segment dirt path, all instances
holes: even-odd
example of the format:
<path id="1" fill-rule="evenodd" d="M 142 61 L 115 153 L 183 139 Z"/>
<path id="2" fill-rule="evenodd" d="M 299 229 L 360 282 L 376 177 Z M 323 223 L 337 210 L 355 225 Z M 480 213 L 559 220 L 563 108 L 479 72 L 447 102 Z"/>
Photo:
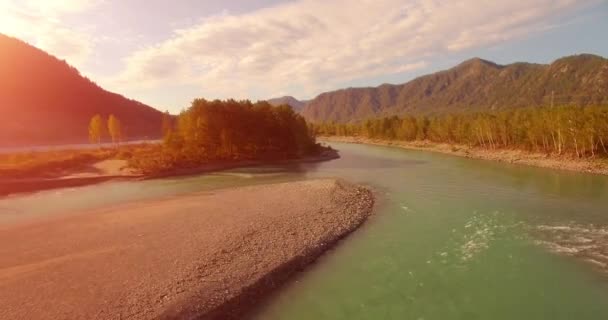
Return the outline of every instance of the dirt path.
<path id="1" fill-rule="evenodd" d="M 292 274 L 311 262 L 338 240 L 359 226 L 371 213 L 373 198 L 369 190 L 342 181 L 328 180 L 307 181 L 239 188 L 126 205 L 50 221 L 4 227 L 0 231 L 0 319 L 150 319 L 167 318 L 238 319 L 265 294 L 283 282 Z"/>

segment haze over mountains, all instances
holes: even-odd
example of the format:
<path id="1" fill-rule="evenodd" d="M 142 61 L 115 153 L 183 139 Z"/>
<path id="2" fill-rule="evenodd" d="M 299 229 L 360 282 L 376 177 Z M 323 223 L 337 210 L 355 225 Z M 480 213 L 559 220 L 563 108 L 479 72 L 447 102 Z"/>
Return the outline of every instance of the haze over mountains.
<path id="1" fill-rule="evenodd" d="M 420 77 L 404 84 L 397 85 L 385 84 L 378 87 L 352 88 L 323 93 L 307 103 L 301 112 L 308 120 L 315 122 L 348 122 L 389 115 L 430 113 L 522 107 L 549 106 L 553 98 L 555 105 L 573 104 L 578 105 L 608 105 L 608 60 L 597 55 L 584 54 L 559 59 L 548 65 L 524 63 L 516 63 L 505 66 L 477 58 L 468 60 L 451 69 Z"/>
<path id="2" fill-rule="evenodd" d="M 304 108 L 309 101 L 304 100 L 302 101 L 298 100 L 295 98 L 291 96 L 282 96 L 284 97 L 269 99 L 268 101 L 271 105 L 276 106 L 283 105 L 287 105 L 291 106 L 294 110 L 294 111 L 299 112 Z"/>
<path id="3" fill-rule="evenodd" d="M 141 103 L 107 91 L 81 75 L 77 70 L 66 63 L 20 40 L 0 34 L 0 119 L 0 146 L 42 145 L 47 144 L 79 143 L 87 141 L 89 119 L 98 113 L 106 117 L 112 113 L 121 120 L 127 139 L 159 138 L 162 112 Z"/>

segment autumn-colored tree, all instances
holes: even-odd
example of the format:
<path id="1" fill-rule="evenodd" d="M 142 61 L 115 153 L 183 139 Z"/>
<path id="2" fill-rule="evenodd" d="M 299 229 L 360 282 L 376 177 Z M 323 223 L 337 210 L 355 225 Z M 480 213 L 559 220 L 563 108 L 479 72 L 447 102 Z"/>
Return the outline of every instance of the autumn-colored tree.
<path id="1" fill-rule="evenodd" d="M 183 144 L 183 155 L 192 159 L 232 159 L 257 157 L 261 155 L 284 158 L 297 157 L 308 153 L 314 148 L 315 140 L 303 118 L 297 114 L 288 106 L 282 106 L 274 107 L 266 102 L 259 102 L 254 104 L 248 101 L 227 100 L 227 101 L 196 99 L 190 108 L 180 114 L 177 123 L 177 127 L 172 133 L 178 136 L 171 137 Z"/>
<path id="2" fill-rule="evenodd" d="M 120 120 L 112 114 L 108 117 L 107 126 L 108 124 L 108 131 L 110 136 L 113 143 L 118 143 L 122 141 L 122 128 Z"/>
<path id="3" fill-rule="evenodd" d="M 294 112 L 292 108 L 286 105 L 274 107 L 265 101 L 257 102 L 228 100 L 224 101 L 216 100 L 195 99 L 190 107 L 179 114 L 175 122 L 175 127 L 166 132 L 161 147 L 161 152 L 149 157 L 137 157 L 131 160 L 132 165 L 145 172 L 156 172 L 177 167 L 199 166 L 210 161 L 230 161 L 248 159 L 288 159 L 311 155 L 321 150 L 315 139 L 314 134 L 302 116 Z"/>
<path id="4" fill-rule="evenodd" d="M 173 121 L 171 116 L 168 111 L 165 111 L 162 118 L 162 125 L 161 129 L 162 137 L 166 139 L 173 129 Z"/>
<path id="5" fill-rule="evenodd" d="M 585 107 L 566 106 L 551 108 L 526 108 L 495 111 L 442 114 L 427 116 L 406 116 L 402 119 L 394 117 L 371 119 L 355 124 L 325 123 L 311 125 L 314 133 L 320 135 L 338 135 L 359 136 L 378 139 L 411 141 L 418 140 L 429 140 L 433 142 L 459 144 L 489 149 L 512 148 L 559 155 L 567 153 L 577 157 L 608 157 L 608 107 Z"/>
<path id="6" fill-rule="evenodd" d="M 90 142 L 100 144 L 103 137 L 104 131 L 104 121 L 100 114 L 96 114 L 91 118 L 88 129 L 89 139 Z"/>

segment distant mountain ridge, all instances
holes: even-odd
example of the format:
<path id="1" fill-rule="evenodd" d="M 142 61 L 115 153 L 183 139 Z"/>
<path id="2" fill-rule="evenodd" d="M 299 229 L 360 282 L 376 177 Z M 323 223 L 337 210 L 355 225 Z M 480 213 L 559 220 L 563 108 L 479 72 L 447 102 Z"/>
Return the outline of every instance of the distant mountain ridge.
<path id="1" fill-rule="evenodd" d="M 608 60 L 600 56 L 588 54 L 583 54 L 561 58 L 548 65 L 525 63 L 517 63 L 502 65 L 478 58 L 468 60 L 450 69 L 423 76 L 403 84 L 397 85 L 385 84 L 378 87 L 352 88 L 323 93 L 305 105 L 301 113 L 308 120 L 315 122 L 346 122 L 362 120 L 375 117 L 391 115 L 449 112 L 467 110 L 477 110 L 549 105 L 552 99 L 554 104 L 596 105 L 608 103 Z"/>
<path id="2" fill-rule="evenodd" d="M 279 98 L 275 98 L 267 100 L 271 105 L 276 106 L 283 105 L 287 105 L 291 106 L 294 110 L 294 111 L 299 112 L 305 107 L 308 102 L 309 101 L 301 101 L 291 96 L 284 96 Z"/>
<path id="3" fill-rule="evenodd" d="M 107 91 L 81 75 L 77 70 L 61 60 L 20 40 L 0 34 L 0 115 L 0 146 L 17 146 L 80 143 L 87 141 L 88 135 L 88 122 L 93 115 L 100 114 L 106 118 L 110 113 L 118 117 L 128 138 L 139 139 L 160 137 L 162 112 L 141 103 Z"/>

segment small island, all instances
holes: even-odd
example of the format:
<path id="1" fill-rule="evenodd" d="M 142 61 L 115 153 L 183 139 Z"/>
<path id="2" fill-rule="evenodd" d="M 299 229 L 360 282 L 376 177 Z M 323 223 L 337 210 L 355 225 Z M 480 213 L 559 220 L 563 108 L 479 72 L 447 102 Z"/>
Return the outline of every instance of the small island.
<path id="1" fill-rule="evenodd" d="M 291 107 L 284 105 L 274 107 L 265 101 L 256 102 L 228 100 L 224 101 L 216 100 L 195 99 L 190 107 L 177 116 L 165 113 L 158 130 L 162 133 L 162 140 L 134 144 L 124 143 L 125 133 L 119 118 L 109 114 L 107 122 L 102 115 L 94 115 L 89 123 L 88 134 L 92 146 L 85 149 L 0 154 L 0 195 L 36 191 L 46 189 L 78 186 L 118 179 L 144 179 L 196 174 L 239 167 L 330 160 L 339 157 L 337 151 L 317 143 L 313 132 L 302 116 L 294 112 Z"/>

